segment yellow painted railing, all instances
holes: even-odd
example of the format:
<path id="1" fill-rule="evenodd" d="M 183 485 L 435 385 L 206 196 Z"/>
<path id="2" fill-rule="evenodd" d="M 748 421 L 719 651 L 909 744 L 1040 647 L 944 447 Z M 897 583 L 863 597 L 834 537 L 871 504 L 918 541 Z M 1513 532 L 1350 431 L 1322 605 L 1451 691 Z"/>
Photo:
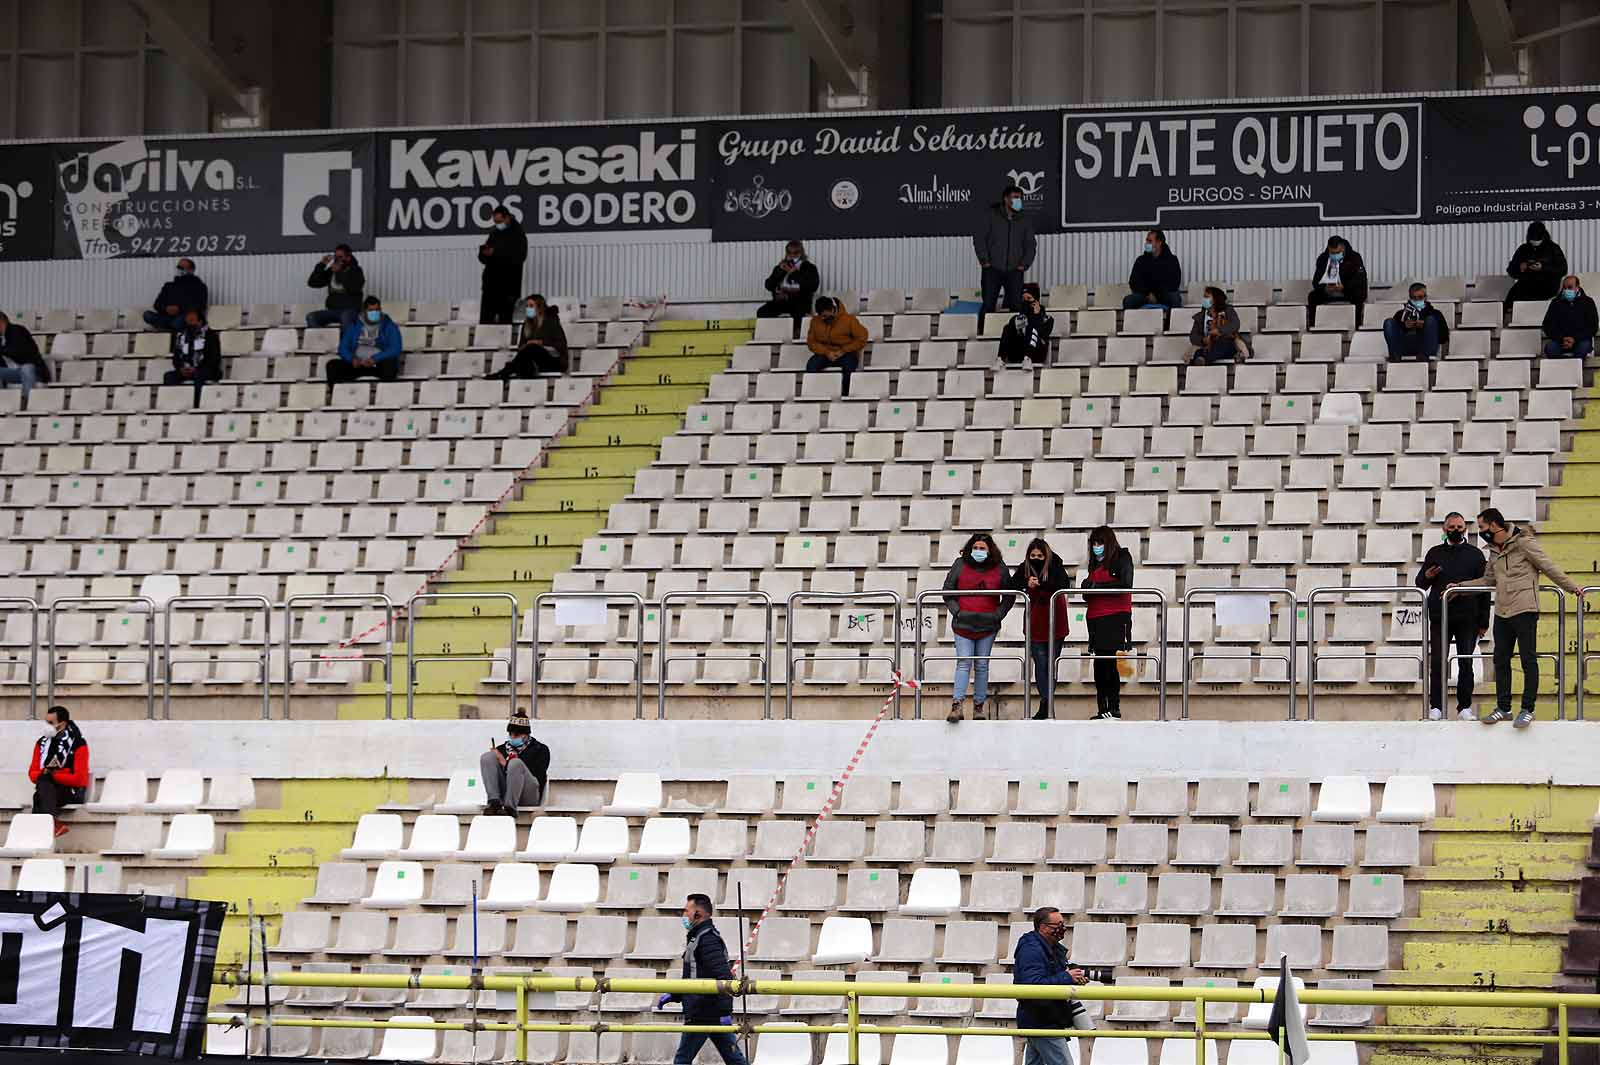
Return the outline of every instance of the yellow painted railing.
<path id="1" fill-rule="evenodd" d="M 395 1020 L 250 1016 L 241 1023 L 281 1027 L 516 1032 L 516 1061 L 526 1061 L 528 1032 L 755 1033 L 847 1034 L 849 1065 L 859 1065 L 859 1035 L 948 1034 L 983 1036 L 1078 1036 L 1096 1038 L 1193 1038 L 1197 1065 L 1205 1065 L 1206 1040 L 1266 1040 L 1263 1032 L 1219 1032 L 1206 1030 L 1207 1003 L 1271 1004 L 1274 991 L 1254 988 L 936 984 L 932 985 L 852 981 L 698 980 L 659 978 L 558 977 L 545 975 L 443 975 L 284 973 L 276 974 L 221 972 L 214 981 L 223 987 L 254 986 L 508 991 L 516 994 L 515 1022 Z M 1191 1002 L 1196 1010 L 1193 1030 L 1067 1030 L 921 1025 L 873 1025 L 860 1023 L 858 1004 L 861 997 L 908 997 L 923 998 Z M 529 995 L 554 992 L 842 996 L 846 999 L 847 1023 L 826 1025 L 776 1024 L 719 1025 L 575 1023 L 529 1021 Z M 1569 1046 L 1600 1044 L 1600 1036 L 1571 1036 L 1567 1017 L 1571 1008 L 1600 1008 L 1600 994 L 1490 991 L 1304 990 L 1298 1000 L 1309 1005 L 1430 1006 L 1551 1009 L 1557 1014 L 1556 1032 L 1490 1034 L 1398 1031 L 1310 1033 L 1309 1040 L 1418 1044 L 1558 1046 L 1560 1065 L 1569 1065 Z M 210 1014 L 209 1024 L 240 1024 L 238 1014 Z"/>

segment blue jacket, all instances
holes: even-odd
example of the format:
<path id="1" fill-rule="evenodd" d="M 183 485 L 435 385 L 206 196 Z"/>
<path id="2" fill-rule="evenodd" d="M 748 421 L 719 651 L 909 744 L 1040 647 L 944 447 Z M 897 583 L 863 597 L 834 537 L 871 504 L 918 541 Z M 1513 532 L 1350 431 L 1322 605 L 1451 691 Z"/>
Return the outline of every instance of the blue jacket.
<path id="1" fill-rule="evenodd" d="M 708 919 L 687 932 L 683 963 L 682 978 L 730 980 L 733 976 L 725 944 L 712 921 Z M 733 1000 L 729 994 L 698 995 L 694 994 L 680 994 L 672 997 L 682 1002 L 684 1023 L 716 1024 L 733 1012 Z"/>
<path id="2" fill-rule="evenodd" d="M 402 351 L 402 338 L 400 328 L 385 314 L 381 319 L 378 338 L 377 362 L 400 358 Z M 347 363 L 353 362 L 361 334 L 362 323 L 358 321 L 346 327 L 341 336 L 338 352 L 340 358 Z"/>
<path id="3" fill-rule="evenodd" d="M 1014 960 L 1014 983 L 1020 985 L 1072 985 L 1076 983 L 1067 971 L 1071 967 L 1066 949 L 1058 944 L 1049 943 L 1038 931 L 1025 933 L 1016 944 Z M 1068 999 L 1055 1000 L 1018 1000 L 1017 1019 L 1018 1028 L 1063 1029 L 1071 1027 L 1071 1009 Z"/>

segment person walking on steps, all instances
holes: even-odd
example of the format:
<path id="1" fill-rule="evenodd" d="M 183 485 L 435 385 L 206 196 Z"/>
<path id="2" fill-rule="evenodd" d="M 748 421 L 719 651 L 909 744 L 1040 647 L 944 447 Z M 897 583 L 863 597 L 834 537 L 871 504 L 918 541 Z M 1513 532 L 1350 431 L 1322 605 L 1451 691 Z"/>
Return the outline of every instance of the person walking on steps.
<path id="1" fill-rule="evenodd" d="M 975 533 L 969 538 L 944 579 L 943 588 L 946 592 L 972 593 L 946 596 L 944 600 L 958 657 L 955 666 L 951 708 L 946 721 L 956 723 L 962 720 L 969 678 L 974 686 L 973 720 L 984 720 L 987 715 L 989 656 L 1004 617 L 1013 603 L 1012 596 L 976 593 L 1001 590 L 1007 583 L 1008 571 L 993 538 L 985 533 Z"/>
<path id="2" fill-rule="evenodd" d="M 1117 654 L 1131 646 L 1132 594 L 1101 594 L 1088 596 L 1085 611 L 1089 649 L 1094 658 L 1094 679 L 1097 701 L 1096 720 L 1120 719 L 1120 694 L 1121 676 Z M 1088 540 L 1087 576 L 1083 583 L 1084 589 L 1131 589 L 1133 585 L 1133 561 L 1128 551 L 1121 546 L 1115 534 L 1109 527 L 1101 526 L 1090 532 Z"/>

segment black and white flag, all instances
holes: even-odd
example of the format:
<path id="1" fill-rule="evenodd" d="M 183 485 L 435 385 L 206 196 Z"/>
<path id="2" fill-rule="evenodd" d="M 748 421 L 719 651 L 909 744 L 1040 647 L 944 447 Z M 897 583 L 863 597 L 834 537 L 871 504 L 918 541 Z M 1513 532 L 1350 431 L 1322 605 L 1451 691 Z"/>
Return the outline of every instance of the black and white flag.
<path id="1" fill-rule="evenodd" d="M 1303 1065 L 1310 1061 L 1310 1051 L 1306 1035 L 1303 1012 L 1298 1000 L 1295 984 L 1286 956 L 1280 958 L 1279 981 L 1267 1027 L 1270 1038 L 1282 1051 L 1282 1060 L 1288 1065 Z"/>

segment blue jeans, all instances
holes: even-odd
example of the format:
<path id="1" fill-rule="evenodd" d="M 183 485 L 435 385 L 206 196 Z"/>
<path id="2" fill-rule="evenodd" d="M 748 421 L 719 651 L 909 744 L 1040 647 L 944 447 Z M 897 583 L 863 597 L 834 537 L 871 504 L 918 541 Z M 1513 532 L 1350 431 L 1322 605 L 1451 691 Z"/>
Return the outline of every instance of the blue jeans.
<path id="1" fill-rule="evenodd" d="M 1024 1065 L 1073 1065 L 1069 1044 L 1066 1037 L 1025 1037 Z"/>
<path id="2" fill-rule="evenodd" d="M 1159 291 L 1154 294 L 1158 297 L 1155 302 L 1151 302 L 1146 293 L 1131 293 L 1123 299 L 1123 309 L 1128 310 L 1150 307 L 1164 307 L 1169 309 L 1182 306 L 1182 295 L 1176 291 Z"/>
<path id="3" fill-rule="evenodd" d="M 342 329 L 358 320 L 359 312 L 355 309 L 338 310 L 324 309 L 308 313 L 305 320 L 308 328 L 317 328 L 337 326 Z"/>
<path id="4" fill-rule="evenodd" d="M 1039 711 L 1048 714 L 1051 708 L 1052 695 L 1055 678 L 1054 665 L 1062 650 L 1065 640 L 1056 640 L 1053 649 L 1048 641 L 1030 641 L 1029 648 L 1036 687 L 1039 697 Z"/>
<path id="5" fill-rule="evenodd" d="M 16 384 L 20 386 L 25 400 L 37 382 L 37 372 L 34 366 L 30 364 L 26 364 L 19 366 L 10 366 L 0 367 L 0 385 L 7 385 Z"/>
<path id="6" fill-rule="evenodd" d="M 956 663 L 952 696 L 952 702 L 959 702 L 966 697 L 969 674 L 973 680 L 974 703 L 980 706 L 986 703 L 988 691 L 989 657 L 997 635 L 990 634 L 975 640 L 954 633 L 956 653 L 960 657 Z"/>
<path id="7" fill-rule="evenodd" d="M 1390 362 L 1407 358 L 1431 359 L 1439 355 L 1440 343 L 1436 318 L 1430 316 L 1420 330 L 1408 330 L 1392 318 L 1384 321 L 1383 330 Z"/>
<path id="8" fill-rule="evenodd" d="M 841 396 L 849 397 L 850 391 L 851 374 L 856 371 L 861 363 L 857 353 L 845 353 L 831 361 L 821 354 L 812 354 L 805 367 L 806 373 L 819 373 L 837 367 L 842 373 Z"/>
<path id="9" fill-rule="evenodd" d="M 727 1065 L 748 1065 L 733 1033 L 728 1032 L 716 1033 L 687 1033 L 682 1033 L 674 1059 L 675 1065 L 692 1065 L 699 1051 L 709 1039 Z"/>
<path id="10" fill-rule="evenodd" d="M 1559 340 L 1549 340 L 1545 343 L 1543 351 L 1546 356 L 1561 357 L 1586 357 L 1594 352 L 1594 340 L 1590 337 L 1580 337 L 1575 340 L 1574 346 L 1569 350 L 1564 350 Z"/>

